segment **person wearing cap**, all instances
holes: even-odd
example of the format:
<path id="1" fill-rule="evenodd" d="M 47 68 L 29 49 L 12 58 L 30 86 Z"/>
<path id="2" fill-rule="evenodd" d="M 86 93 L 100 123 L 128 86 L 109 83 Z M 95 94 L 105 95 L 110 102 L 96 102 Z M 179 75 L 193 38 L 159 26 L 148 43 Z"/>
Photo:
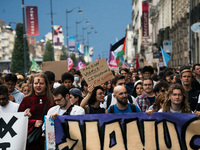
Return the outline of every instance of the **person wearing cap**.
<path id="1" fill-rule="evenodd" d="M 74 72 L 74 80 L 73 85 L 76 87 L 80 89 L 81 87 L 81 74 L 79 70 L 78 70 Z"/>
<path id="2" fill-rule="evenodd" d="M 53 98 L 56 105 L 56 106 L 51 107 L 47 113 L 47 116 L 49 116 L 54 119 L 58 115 L 81 115 L 85 114 L 85 110 L 81 107 L 76 105 L 73 105 L 70 100 L 70 96 L 69 89 L 67 88 L 63 85 L 62 85 L 58 87 L 53 91 Z"/>
<path id="3" fill-rule="evenodd" d="M 133 91 L 131 95 L 135 98 L 138 96 L 142 95 L 143 91 L 143 89 L 142 80 L 139 80 L 135 82 L 134 85 Z"/>
<path id="4" fill-rule="evenodd" d="M 190 107 L 190 108 L 193 112 L 196 108 L 198 101 L 200 101 L 200 95 L 199 97 L 200 91 L 196 89 L 192 86 L 192 81 L 195 79 L 191 70 L 190 71 L 190 67 L 186 66 L 182 66 L 180 69 L 181 76 L 180 77 L 181 83 L 188 96 L 188 100 Z"/>
<path id="5" fill-rule="evenodd" d="M 80 90 L 77 88 L 73 88 L 69 90 L 70 96 L 71 97 L 69 97 L 71 102 L 73 105 L 77 105 L 80 106 L 80 104 L 83 98 L 82 95 L 81 90 Z"/>

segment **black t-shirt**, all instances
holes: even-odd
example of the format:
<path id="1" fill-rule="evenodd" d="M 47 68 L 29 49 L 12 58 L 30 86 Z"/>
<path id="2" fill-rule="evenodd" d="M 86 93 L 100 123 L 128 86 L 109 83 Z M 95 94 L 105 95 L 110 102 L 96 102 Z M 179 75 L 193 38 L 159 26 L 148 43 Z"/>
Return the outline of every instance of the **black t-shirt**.
<path id="1" fill-rule="evenodd" d="M 151 97 L 148 97 L 149 101 L 150 101 L 150 105 L 152 105 L 155 101 L 155 96 Z"/>
<path id="2" fill-rule="evenodd" d="M 188 100 L 190 107 L 190 108 L 193 112 L 196 108 L 198 101 L 198 99 L 200 92 L 199 90 L 192 88 L 191 90 L 187 92 L 188 96 Z"/>
<path id="3" fill-rule="evenodd" d="M 89 107 L 89 114 L 100 114 L 105 113 L 105 109 L 103 108 L 97 107 L 99 108 L 95 108 L 90 105 L 88 105 Z"/>

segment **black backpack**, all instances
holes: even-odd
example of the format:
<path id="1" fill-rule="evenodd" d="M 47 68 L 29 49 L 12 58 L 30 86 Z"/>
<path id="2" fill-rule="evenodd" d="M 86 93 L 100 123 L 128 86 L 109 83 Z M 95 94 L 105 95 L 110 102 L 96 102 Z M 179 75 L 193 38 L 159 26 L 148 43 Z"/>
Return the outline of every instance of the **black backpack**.
<path id="1" fill-rule="evenodd" d="M 107 108 L 105 109 L 108 109 L 111 103 L 112 95 L 113 94 L 109 94 L 107 97 Z M 128 94 L 128 99 L 130 104 L 133 104 L 133 101 L 131 95 Z"/>
<path id="2" fill-rule="evenodd" d="M 132 112 L 136 112 L 136 106 L 134 104 L 130 104 L 130 105 Z M 114 113 L 114 105 L 110 106 L 110 112 L 108 113 Z"/>

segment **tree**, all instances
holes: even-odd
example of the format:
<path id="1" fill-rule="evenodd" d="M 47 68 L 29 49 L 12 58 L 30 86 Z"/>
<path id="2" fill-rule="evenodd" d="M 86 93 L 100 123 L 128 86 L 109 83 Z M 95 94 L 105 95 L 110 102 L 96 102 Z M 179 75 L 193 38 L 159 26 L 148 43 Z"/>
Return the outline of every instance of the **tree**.
<path id="1" fill-rule="evenodd" d="M 53 61 L 53 48 L 52 43 L 49 39 L 46 43 L 45 51 L 43 57 L 43 61 Z"/>
<path id="2" fill-rule="evenodd" d="M 62 54 L 60 56 L 60 60 L 66 60 L 67 58 L 67 54 L 66 49 L 63 45 L 61 52 L 62 50 Z"/>
<path id="3" fill-rule="evenodd" d="M 86 62 L 84 58 L 84 56 L 79 56 L 79 57 L 84 64 L 88 65 L 89 63 Z"/>
<path id="4" fill-rule="evenodd" d="M 74 64 L 73 67 L 76 67 L 78 61 L 76 57 L 76 54 L 75 53 L 71 53 L 70 56 L 70 57 L 73 61 Z"/>
<path id="5" fill-rule="evenodd" d="M 11 72 L 16 73 L 24 73 L 24 50 L 23 33 L 23 24 L 21 23 L 17 23 L 16 28 L 16 35 L 15 39 L 14 48 L 12 53 L 12 57 L 10 67 Z M 25 43 L 26 41 L 26 52 L 27 68 L 29 68 L 31 64 L 29 57 L 29 52 L 28 43 L 26 39 Z"/>

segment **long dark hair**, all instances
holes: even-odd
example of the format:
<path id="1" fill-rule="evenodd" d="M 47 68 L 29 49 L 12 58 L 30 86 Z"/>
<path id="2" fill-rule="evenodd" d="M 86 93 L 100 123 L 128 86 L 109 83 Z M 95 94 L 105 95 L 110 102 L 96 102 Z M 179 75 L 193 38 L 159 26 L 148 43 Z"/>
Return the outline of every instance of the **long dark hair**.
<path id="1" fill-rule="evenodd" d="M 137 97 L 136 89 L 138 85 L 142 85 L 142 81 L 137 83 L 136 82 L 136 86 L 135 84 L 131 95 L 135 98 Z"/>
<path id="2" fill-rule="evenodd" d="M 91 96 L 88 101 L 88 104 L 92 105 L 96 102 L 96 98 L 97 90 L 100 89 L 103 91 L 104 91 L 103 87 L 99 86 L 98 86 L 96 87 L 95 87 L 93 91 Z"/>

